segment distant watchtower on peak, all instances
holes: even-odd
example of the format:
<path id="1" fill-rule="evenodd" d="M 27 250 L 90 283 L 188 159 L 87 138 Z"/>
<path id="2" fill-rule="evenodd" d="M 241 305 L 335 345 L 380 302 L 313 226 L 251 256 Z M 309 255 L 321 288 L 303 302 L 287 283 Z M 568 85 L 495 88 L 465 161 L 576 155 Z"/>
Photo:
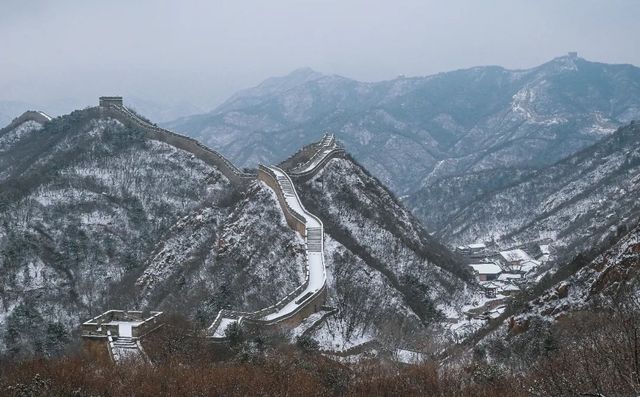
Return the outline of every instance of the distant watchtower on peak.
<path id="1" fill-rule="evenodd" d="M 99 106 L 103 107 L 112 106 L 123 106 L 123 97 L 119 96 L 103 96 L 99 98 Z"/>

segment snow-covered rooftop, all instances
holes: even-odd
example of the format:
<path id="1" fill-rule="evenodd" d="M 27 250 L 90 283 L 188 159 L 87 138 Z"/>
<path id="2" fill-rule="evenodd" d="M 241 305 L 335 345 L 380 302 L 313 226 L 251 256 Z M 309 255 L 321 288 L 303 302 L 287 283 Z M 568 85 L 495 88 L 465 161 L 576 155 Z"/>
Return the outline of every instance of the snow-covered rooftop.
<path id="1" fill-rule="evenodd" d="M 520 279 L 522 278 L 522 274 L 508 273 L 501 273 L 497 280 L 506 281 L 514 279 Z"/>
<path id="2" fill-rule="evenodd" d="M 481 282 L 481 285 L 485 288 L 496 289 L 499 293 L 506 292 L 513 292 L 518 291 L 521 289 L 516 285 L 508 281 L 496 280 L 485 282 Z"/>
<path id="3" fill-rule="evenodd" d="M 487 282 L 483 282 L 481 283 L 482 287 L 487 288 L 498 289 L 500 288 L 500 284 L 499 284 L 494 281 L 489 281 Z"/>
<path id="4" fill-rule="evenodd" d="M 521 263 L 520 268 L 521 271 L 525 272 L 525 273 L 533 270 L 539 266 L 540 262 L 531 259 L 525 261 Z"/>
<path id="5" fill-rule="evenodd" d="M 499 274 L 502 270 L 498 265 L 491 263 L 483 263 L 479 264 L 470 264 L 469 266 L 475 271 L 479 273 L 480 274 Z"/>
<path id="6" fill-rule="evenodd" d="M 526 252 L 521 249 L 513 249 L 515 250 L 501 251 L 500 254 L 507 262 L 520 262 L 528 260 L 531 260 L 531 258 Z"/>
<path id="7" fill-rule="evenodd" d="M 487 246 L 483 243 L 472 243 L 474 244 L 469 244 L 468 247 L 470 249 L 485 249 L 486 247 Z"/>

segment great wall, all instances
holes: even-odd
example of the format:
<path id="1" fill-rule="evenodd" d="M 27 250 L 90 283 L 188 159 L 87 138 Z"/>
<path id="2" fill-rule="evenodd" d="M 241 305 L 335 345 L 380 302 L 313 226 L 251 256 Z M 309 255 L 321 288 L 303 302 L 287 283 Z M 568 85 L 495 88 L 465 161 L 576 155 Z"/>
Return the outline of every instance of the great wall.
<path id="1" fill-rule="evenodd" d="M 52 117 L 45 113 L 41 111 L 33 111 L 29 110 L 31 111 L 27 111 L 18 117 L 12 120 L 10 124 L 0 130 L 0 132 L 11 130 L 26 122 L 32 121 L 40 124 L 44 124 L 47 122 L 52 120 Z"/>
<path id="2" fill-rule="evenodd" d="M 245 312 L 223 309 L 206 331 L 207 336 L 213 343 L 226 341 L 226 331 L 229 324 L 237 323 L 249 327 L 260 327 L 270 329 L 291 329 L 299 325 L 312 314 L 321 313 L 306 331 L 316 326 L 337 310 L 324 306 L 327 290 L 324 257 L 324 231 L 322 221 L 304 208 L 292 180 L 304 181 L 316 174 L 330 159 L 344 155 L 344 150 L 338 146 L 333 135 L 327 134 L 318 142 L 305 147 L 278 166 L 259 166 L 256 173 L 241 171 L 221 154 L 190 138 L 156 126 L 125 107 L 121 97 L 101 97 L 99 107 L 92 109 L 101 117 L 111 117 L 127 125 L 136 127 L 144 131 L 146 138 L 163 142 L 189 152 L 204 162 L 215 167 L 239 190 L 245 190 L 257 180 L 275 192 L 287 224 L 304 238 L 306 251 L 303 283 L 278 302 L 268 307 L 252 312 Z M 162 312 L 151 312 L 151 316 L 138 312 L 111 310 L 82 324 L 81 331 L 84 339 L 99 343 L 106 341 L 110 357 L 114 362 L 132 358 L 147 361 L 139 339 L 147 333 L 162 327 Z M 31 112 L 22 116 L 22 120 L 14 119 L 14 126 L 29 120 L 44 123 L 52 119 L 40 112 Z"/>
<path id="3" fill-rule="evenodd" d="M 259 179 L 275 192 L 289 226 L 305 239 L 306 256 L 305 261 L 305 280 L 301 285 L 276 304 L 252 313 L 222 310 L 208 330 L 209 335 L 216 339 L 224 339 L 226 327 L 235 322 L 241 324 L 267 326 L 291 326 L 299 324 L 309 315 L 321 309 L 326 297 L 326 273 L 323 252 L 323 224 L 317 217 L 307 211 L 302 204 L 290 178 L 282 169 L 274 166 L 269 167 L 260 166 L 258 175 Z"/>
<path id="4" fill-rule="evenodd" d="M 240 170 L 221 154 L 216 151 L 211 149 L 192 138 L 187 137 L 159 127 L 143 119 L 139 116 L 122 105 L 110 104 L 104 104 L 99 107 L 102 116 L 110 116 L 118 119 L 122 121 L 131 123 L 144 131 L 148 139 L 160 141 L 191 153 L 196 157 L 206 163 L 214 166 L 235 186 L 241 189 L 245 189 L 251 181 L 257 178 L 255 174 L 247 173 Z M 122 120 L 123 115 L 125 119 Z"/>
<path id="5" fill-rule="evenodd" d="M 277 166 L 259 165 L 257 172 L 243 172 L 221 154 L 193 139 L 156 126 L 124 106 L 121 97 L 101 97 L 99 107 L 85 109 L 98 117 L 111 117 L 127 125 L 136 127 L 144 131 L 146 138 L 163 142 L 188 152 L 204 162 L 215 167 L 239 190 L 246 191 L 253 182 L 260 181 L 275 192 L 288 226 L 305 239 L 306 256 L 303 283 L 278 302 L 268 307 L 252 312 L 222 309 L 206 331 L 208 340 L 218 343 L 226 341 L 226 329 L 232 322 L 248 327 L 259 327 L 269 329 L 293 329 L 298 326 L 299 335 L 307 335 L 322 324 L 330 316 L 336 313 L 338 309 L 324 305 L 327 293 L 326 272 L 323 253 L 324 245 L 323 240 L 324 232 L 321 220 L 306 210 L 302 204 L 292 180 L 302 183 L 313 177 L 331 159 L 345 156 L 345 151 L 336 142 L 334 134 L 325 134 L 321 140 L 305 146 Z M 81 334 L 85 341 L 85 347 L 98 356 L 103 354 L 105 343 L 109 358 L 116 362 L 135 360 L 142 362 L 149 361 L 139 339 L 163 326 L 163 312 L 150 312 L 109 310 L 81 324 Z M 27 111 L 0 132 L 10 130 L 28 121 L 33 121 L 44 125 L 53 119 L 42 111 Z M 343 357 L 359 354 L 370 349 L 380 347 L 378 340 L 371 340 L 341 351 L 321 350 L 324 355 Z"/>

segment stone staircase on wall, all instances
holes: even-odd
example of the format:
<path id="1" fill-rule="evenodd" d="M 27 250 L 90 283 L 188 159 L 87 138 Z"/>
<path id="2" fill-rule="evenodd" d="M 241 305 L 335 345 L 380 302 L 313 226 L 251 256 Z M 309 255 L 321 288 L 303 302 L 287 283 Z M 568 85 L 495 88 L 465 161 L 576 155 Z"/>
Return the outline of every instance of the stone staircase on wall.
<path id="1" fill-rule="evenodd" d="M 137 351 L 137 345 L 133 338 L 129 337 L 118 337 L 113 343 L 114 346 L 119 348 L 122 349 L 136 349 Z"/>
<path id="2" fill-rule="evenodd" d="M 282 186 L 282 190 L 285 196 L 291 197 L 295 196 L 295 194 L 293 186 L 291 182 L 287 178 L 283 176 L 279 176 L 278 178 L 277 176 L 278 183 Z"/>
<path id="3" fill-rule="evenodd" d="M 115 363 L 124 363 L 130 361 L 144 362 L 148 361 L 146 355 L 143 350 L 138 338 L 123 336 L 113 336 L 109 331 L 108 338 L 108 348 L 110 356 Z"/>
<path id="4" fill-rule="evenodd" d="M 311 252 L 321 252 L 322 248 L 323 232 L 321 228 L 307 228 L 307 249 Z"/>

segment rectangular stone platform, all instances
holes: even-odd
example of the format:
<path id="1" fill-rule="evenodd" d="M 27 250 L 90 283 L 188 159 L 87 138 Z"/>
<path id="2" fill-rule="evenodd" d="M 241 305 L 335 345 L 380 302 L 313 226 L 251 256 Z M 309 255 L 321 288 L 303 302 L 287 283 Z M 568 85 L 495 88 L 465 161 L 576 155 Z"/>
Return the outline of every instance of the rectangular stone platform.
<path id="1" fill-rule="evenodd" d="M 83 323 L 81 327 L 81 333 L 82 337 L 95 338 L 106 338 L 109 331 L 112 336 L 117 336 L 137 338 L 156 329 L 162 325 L 162 312 L 152 312 L 144 313 L 141 311 L 110 310 Z"/>

